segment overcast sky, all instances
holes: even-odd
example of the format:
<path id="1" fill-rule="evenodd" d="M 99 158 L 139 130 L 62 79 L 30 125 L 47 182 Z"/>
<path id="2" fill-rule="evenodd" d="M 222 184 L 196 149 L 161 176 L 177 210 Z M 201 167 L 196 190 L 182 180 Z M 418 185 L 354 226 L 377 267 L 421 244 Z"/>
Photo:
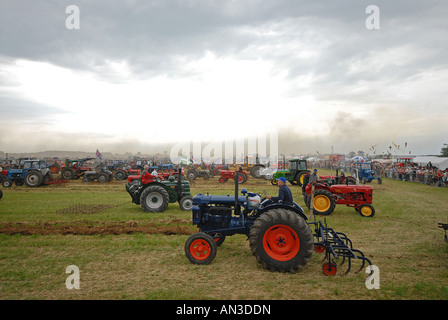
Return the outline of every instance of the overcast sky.
<path id="1" fill-rule="evenodd" d="M 448 1 L 344 0 L 340 1 L 262 0 L 193 0 L 187 1 L 155 0 L 88 1 L 38 0 L 0 0 L 0 152 L 32 152 L 52 149 L 113 152 L 151 152 L 156 146 L 189 141 L 220 141 L 245 138 L 271 130 L 278 130 L 279 152 L 302 154 L 359 151 L 382 153 L 440 154 L 443 143 L 448 143 Z M 74 11 L 65 12 L 70 4 L 79 7 L 79 29 L 69 29 L 76 21 Z M 377 16 L 365 8 L 375 4 L 379 10 Z"/>

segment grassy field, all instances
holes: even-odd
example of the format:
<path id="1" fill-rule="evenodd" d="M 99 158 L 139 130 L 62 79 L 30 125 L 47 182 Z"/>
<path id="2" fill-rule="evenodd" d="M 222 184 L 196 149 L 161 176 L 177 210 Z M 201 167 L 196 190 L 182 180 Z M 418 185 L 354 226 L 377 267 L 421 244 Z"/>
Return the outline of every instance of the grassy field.
<path id="1" fill-rule="evenodd" d="M 178 204 L 171 204 L 165 213 L 144 213 L 139 206 L 132 204 L 122 181 L 114 181 L 104 184 L 76 181 L 37 188 L 17 187 L 3 189 L 4 195 L 0 202 L 0 299 L 201 299 L 297 300 L 302 299 L 325 300 L 339 299 L 348 300 L 364 299 L 398 300 L 405 299 L 428 300 L 448 300 L 448 244 L 444 242 L 444 231 L 437 226 L 439 222 L 448 223 L 448 189 L 407 182 L 384 179 L 382 186 L 373 181 L 375 214 L 374 218 L 363 218 L 351 208 L 338 206 L 333 214 L 327 217 L 327 223 L 337 231 L 347 233 L 356 248 L 362 250 L 380 272 L 380 289 L 367 289 L 365 283 L 368 275 L 364 271 L 327 277 L 321 272 L 322 255 L 315 253 L 305 268 L 296 274 L 275 273 L 262 269 L 251 253 L 245 236 L 228 237 L 219 249 L 215 260 L 208 266 L 191 265 L 184 253 L 184 245 L 189 234 L 197 231 L 191 223 L 191 213 L 180 211 Z M 219 184 L 216 178 L 208 181 L 199 178 L 192 186 L 192 193 L 233 194 L 233 184 Z M 67 278 L 66 267 L 74 264 L 80 269 L 80 290 L 67 290 L 65 283 Z M 278 189 L 265 180 L 250 179 L 244 186 L 248 190 L 261 193 L 263 188 L 273 195 Z M 299 187 L 291 186 L 295 201 L 305 208 Z"/>

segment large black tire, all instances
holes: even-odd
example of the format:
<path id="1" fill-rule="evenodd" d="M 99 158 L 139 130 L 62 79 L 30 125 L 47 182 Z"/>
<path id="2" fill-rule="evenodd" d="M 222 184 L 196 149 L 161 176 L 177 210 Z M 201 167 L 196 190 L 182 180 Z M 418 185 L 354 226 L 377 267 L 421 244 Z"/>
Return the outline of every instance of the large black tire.
<path id="1" fill-rule="evenodd" d="M 74 170 L 71 168 L 64 167 L 61 171 L 61 178 L 65 180 L 70 180 L 74 179 Z"/>
<path id="2" fill-rule="evenodd" d="M 266 167 L 263 165 L 255 165 L 250 169 L 250 173 L 252 177 L 257 178 L 261 178 L 261 170 L 262 170 Z"/>
<path id="3" fill-rule="evenodd" d="M 198 177 L 198 173 L 195 169 L 191 169 L 187 171 L 186 176 L 188 180 L 194 180 Z"/>
<path id="4" fill-rule="evenodd" d="M 186 242 L 184 247 L 186 256 L 192 264 L 206 265 L 211 263 L 215 257 L 217 252 L 217 247 L 216 243 L 212 237 L 208 234 L 201 232 L 192 235 L 188 238 Z"/>
<path id="5" fill-rule="evenodd" d="M 117 170 L 115 173 L 115 179 L 118 180 L 122 180 L 126 179 L 127 175 L 127 173 L 123 170 Z"/>
<path id="6" fill-rule="evenodd" d="M 0 192 L 0 200 L 3 196 L 3 193 L 1 189 Z"/>
<path id="7" fill-rule="evenodd" d="M 313 207 L 313 213 L 317 215 L 329 215 L 334 211 L 336 203 L 335 199 L 331 192 L 322 189 L 318 189 L 314 192 Z M 310 208 L 310 204 L 306 205 Z M 308 198 L 308 203 L 310 200 L 308 196 Z"/>
<path id="8" fill-rule="evenodd" d="M 295 181 L 296 180 L 298 185 L 301 186 L 302 186 L 304 181 L 303 182 L 304 176 L 308 173 L 305 171 L 301 171 L 303 172 L 298 172 L 295 177 Z"/>
<path id="9" fill-rule="evenodd" d="M 246 182 L 247 180 L 247 176 L 245 174 L 241 173 L 237 173 L 238 181 L 239 184 L 242 184 Z"/>
<path id="10" fill-rule="evenodd" d="M 37 171 L 31 171 L 27 173 L 25 177 L 25 184 L 29 187 L 37 187 L 41 185 L 43 181 L 43 177 L 44 178 L 41 172 Z"/>
<path id="11" fill-rule="evenodd" d="M 251 251 L 263 268 L 273 271 L 286 272 L 295 273 L 304 267 L 310 261 L 314 248 L 314 237 L 309 227 L 304 219 L 291 210 L 281 208 L 269 210 L 256 219 L 250 231 L 249 240 Z"/>
<path id="12" fill-rule="evenodd" d="M 105 182 L 109 181 L 109 179 L 107 174 L 103 172 L 103 173 L 98 174 L 97 179 L 99 183 L 105 183 Z"/>
<path id="13" fill-rule="evenodd" d="M 352 176 L 346 176 L 345 178 L 341 179 L 341 184 L 347 184 L 348 182 L 348 185 L 356 185 L 356 178 L 355 178 Z"/>
<path id="14" fill-rule="evenodd" d="M 169 195 L 167 191 L 162 187 L 157 185 L 153 185 L 146 188 L 142 192 L 140 197 L 140 201 L 142 209 L 146 212 L 161 212 L 165 211 L 169 203 Z"/>

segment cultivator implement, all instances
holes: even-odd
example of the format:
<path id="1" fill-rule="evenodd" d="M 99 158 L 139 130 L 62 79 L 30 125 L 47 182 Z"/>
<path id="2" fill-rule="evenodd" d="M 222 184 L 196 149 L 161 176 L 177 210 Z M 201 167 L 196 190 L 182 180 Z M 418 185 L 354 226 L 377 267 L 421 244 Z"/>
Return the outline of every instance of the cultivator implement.
<path id="1" fill-rule="evenodd" d="M 348 267 L 344 274 L 350 273 L 352 266 L 352 259 L 361 260 L 361 267 L 357 272 L 362 271 L 366 264 L 367 263 L 370 267 L 372 264 L 362 251 L 353 248 L 352 241 L 343 233 L 334 231 L 334 229 L 327 227 L 326 220 L 324 222 L 320 221 L 309 222 L 308 224 L 312 230 L 314 225 L 315 248 L 315 252 L 320 253 L 325 253 L 323 260 L 323 265 L 322 267 L 324 274 L 331 276 L 335 275 L 338 267 L 336 263 L 340 261 L 339 266 L 342 266 L 347 260 Z"/>

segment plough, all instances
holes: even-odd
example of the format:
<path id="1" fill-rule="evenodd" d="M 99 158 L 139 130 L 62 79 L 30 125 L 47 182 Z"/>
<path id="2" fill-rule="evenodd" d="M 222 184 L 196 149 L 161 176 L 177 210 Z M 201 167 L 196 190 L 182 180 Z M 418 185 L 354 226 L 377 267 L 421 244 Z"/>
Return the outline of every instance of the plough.
<path id="1" fill-rule="evenodd" d="M 371 261 L 366 257 L 362 251 L 353 248 L 352 242 L 344 233 L 338 232 L 331 228 L 327 227 L 326 220 L 325 218 L 323 223 L 322 221 L 307 222 L 312 230 L 314 226 L 314 234 L 315 240 L 314 244 L 315 252 L 320 253 L 325 252 L 322 268 L 324 274 L 331 276 L 335 275 L 338 267 L 335 260 L 342 259 L 340 266 L 344 265 L 346 258 L 348 261 L 348 267 L 344 274 L 346 274 L 350 272 L 352 265 L 352 259 L 362 260 L 362 264 L 358 272 L 362 270 L 367 262 L 370 267 L 372 265 Z"/>

